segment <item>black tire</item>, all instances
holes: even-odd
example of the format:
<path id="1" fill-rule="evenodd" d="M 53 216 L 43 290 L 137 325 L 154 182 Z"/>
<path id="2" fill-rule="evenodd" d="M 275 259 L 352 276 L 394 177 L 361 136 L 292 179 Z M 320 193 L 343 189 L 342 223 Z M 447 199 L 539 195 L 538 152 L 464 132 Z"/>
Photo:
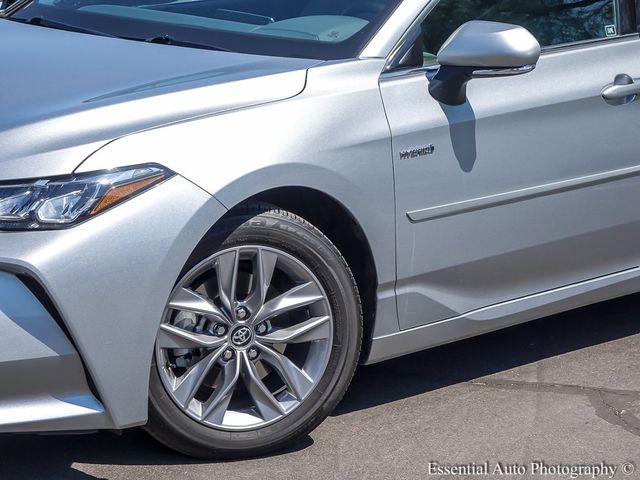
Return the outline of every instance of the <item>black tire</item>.
<path id="1" fill-rule="evenodd" d="M 213 458 L 233 458 L 258 456 L 285 448 L 311 432 L 331 413 L 343 396 L 351 381 L 359 358 L 362 335 L 362 312 L 359 294 L 353 275 L 341 254 L 326 236 L 307 221 L 291 213 L 268 205 L 249 208 L 221 222 L 208 237 L 203 240 L 185 266 L 183 274 L 204 259 L 219 251 L 232 247 L 250 244 L 257 244 L 280 249 L 302 261 L 317 277 L 327 293 L 333 317 L 333 343 L 327 367 L 313 391 L 296 410 L 277 422 L 255 430 L 239 432 L 220 430 L 201 424 L 188 416 L 173 402 L 164 387 L 154 359 L 151 368 L 147 432 L 162 443 L 173 449 L 190 456 L 206 459 Z"/>

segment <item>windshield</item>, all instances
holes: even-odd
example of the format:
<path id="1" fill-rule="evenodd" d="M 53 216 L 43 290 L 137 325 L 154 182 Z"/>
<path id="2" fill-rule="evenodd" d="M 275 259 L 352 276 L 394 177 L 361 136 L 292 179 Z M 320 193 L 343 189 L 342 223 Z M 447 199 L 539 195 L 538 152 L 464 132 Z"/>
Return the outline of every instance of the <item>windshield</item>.
<path id="1" fill-rule="evenodd" d="M 209 48 L 255 54 L 323 59 L 338 59 L 355 57 L 401 0 L 34 0 L 9 16 L 11 20 L 16 20 L 48 27 L 169 44 Z"/>

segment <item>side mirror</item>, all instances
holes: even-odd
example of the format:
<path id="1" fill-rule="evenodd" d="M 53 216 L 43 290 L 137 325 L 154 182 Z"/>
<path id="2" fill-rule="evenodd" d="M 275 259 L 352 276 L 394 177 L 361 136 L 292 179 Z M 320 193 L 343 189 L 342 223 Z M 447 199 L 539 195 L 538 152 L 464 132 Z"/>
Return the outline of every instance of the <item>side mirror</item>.
<path id="1" fill-rule="evenodd" d="M 429 93 L 439 102 L 449 105 L 460 105 L 466 103 L 466 85 L 473 78 L 499 77 L 524 74 L 534 70 L 541 53 L 541 47 L 533 35 L 521 26 L 485 21 L 472 21 L 463 25 L 452 34 L 439 51 L 437 57 L 440 68 L 429 84 Z"/>

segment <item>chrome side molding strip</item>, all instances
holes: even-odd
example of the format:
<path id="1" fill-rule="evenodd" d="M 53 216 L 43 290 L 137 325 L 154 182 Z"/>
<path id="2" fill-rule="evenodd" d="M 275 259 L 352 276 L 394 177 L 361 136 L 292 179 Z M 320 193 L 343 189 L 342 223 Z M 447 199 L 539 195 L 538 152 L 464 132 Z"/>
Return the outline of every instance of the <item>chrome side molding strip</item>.
<path id="1" fill-rule="evenodd" d="M 409 220 L 413 223 L 442 218 L 527 200 L 589 187 L 633 177 L 640 176 L 640 165 L 627 168 L 581 177 L 534 187 L 477 198 L 462 201 L 408 212 L 406 214 Z"/>

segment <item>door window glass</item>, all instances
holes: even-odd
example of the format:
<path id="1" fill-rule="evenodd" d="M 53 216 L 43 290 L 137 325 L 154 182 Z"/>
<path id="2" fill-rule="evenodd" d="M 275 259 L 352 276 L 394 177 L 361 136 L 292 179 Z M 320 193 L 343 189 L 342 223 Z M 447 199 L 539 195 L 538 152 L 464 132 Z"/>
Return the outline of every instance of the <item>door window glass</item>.
<path id="1" fill-rule="evenodd" d="M 422 25 L 425 50 L 425 63 L 435 62 L 435 55 L 446 40 L 460 25 L 472 20 L 482 20 L 500 22 L 520 25 L 528 29 L 538 40 L 542 47 L 552 46 L 617 36 L 619 32 L 615 0 L 442 0 L 428 16 Z"/>

